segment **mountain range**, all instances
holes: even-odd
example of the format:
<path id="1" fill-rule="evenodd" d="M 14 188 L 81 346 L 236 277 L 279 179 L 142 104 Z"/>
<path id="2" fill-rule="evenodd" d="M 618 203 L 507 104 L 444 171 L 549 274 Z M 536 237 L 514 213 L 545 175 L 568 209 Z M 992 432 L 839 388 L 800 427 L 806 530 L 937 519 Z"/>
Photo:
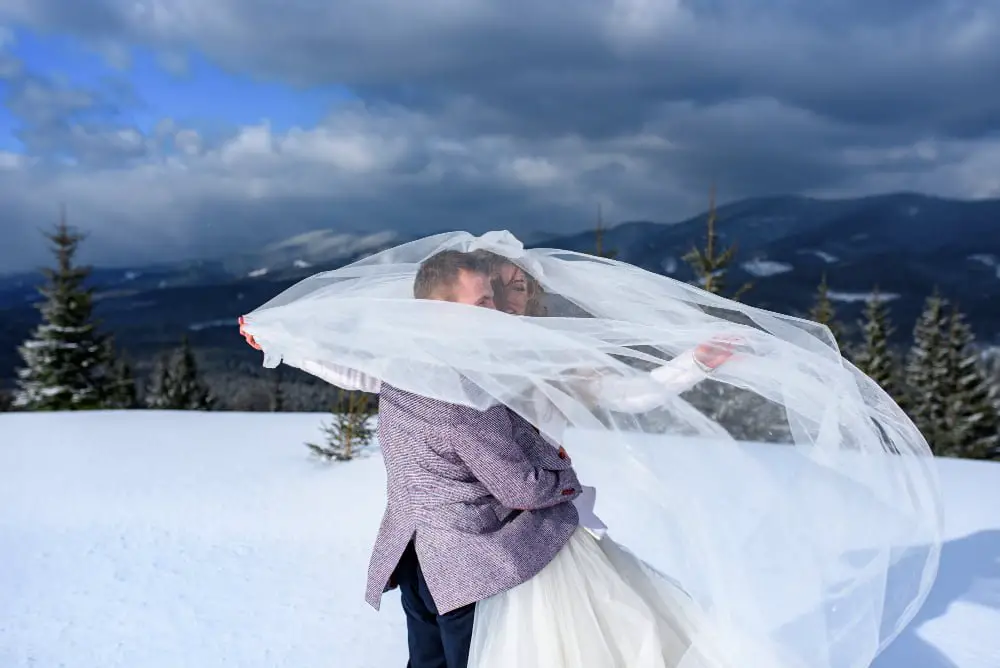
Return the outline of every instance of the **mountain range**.
<path id="1" fill-rule="evenodd" d="M 747 199 L 719 207 L 716 213 L 720 243 L 737 247 L 734 263 L 726 278 L 729 287 L 753 282 L 742 301 L 775 311 L 804 315 L 814 301 L 818 284 L 825 275 L 839 316 L 850 326 L 857 321 L 866 298 L 875 287 L 890 304 L 899 340 L 907 338 L 924 299 L 936 288 L 961 306 L 981 340 L 996 343 L 1000 329 L 1000 200 L 957 201 L 906 193 L 850 199 L 828 200 L 791 196 Z M 187 333 L 196 346 L 227 354 L 248 351 L 234 331 L 235 319 L 306 275 L 337 267 L 412 238 L 398 232 L 380 231 L 359 235 L 319 229 L 249 253 L 224 258 L 148 266 L 95 268 L 90 279 L 97 289 L 97 314 L 122 344 L 141 360 Z M 631 220 L 603 231 L 603 246 L 625 262 L 691 283 L 696 277 L 682 257 L 690 248 L 704 243 L 706 214 L 671 223 Z M 0 275 L 0 379 L 10 379 L 19 360 L 15 349 L 36 322 L 39 274 Z M 553 237 L 537 232 L 525 236 L 527 245 L 590 252 L 595 250 L 595 231 Z"/>

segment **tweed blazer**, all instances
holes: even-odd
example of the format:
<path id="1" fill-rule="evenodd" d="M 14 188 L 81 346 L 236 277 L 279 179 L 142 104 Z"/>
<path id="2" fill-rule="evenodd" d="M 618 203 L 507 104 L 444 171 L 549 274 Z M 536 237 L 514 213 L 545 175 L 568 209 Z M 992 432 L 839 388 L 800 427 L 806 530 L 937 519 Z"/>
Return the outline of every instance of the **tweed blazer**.
<path id="1" fill-rule="evenodd" d="M 582 490 L 573 468 L 527 421 L 500 404 L 483 411 L 422 397 L 382 383 L 379 399 L 378 435 L 387 471 L 387 506 L 371 556 L 366 597 L 368 603 L 378 610 L 383 593 L 394 587 L 391 577 L 407 544 L 412 540 L 429 590 L 440 614 L 494 596 L 532 578 L 556 556 L 577 528 L 580 515 L 572 502 Z"/>

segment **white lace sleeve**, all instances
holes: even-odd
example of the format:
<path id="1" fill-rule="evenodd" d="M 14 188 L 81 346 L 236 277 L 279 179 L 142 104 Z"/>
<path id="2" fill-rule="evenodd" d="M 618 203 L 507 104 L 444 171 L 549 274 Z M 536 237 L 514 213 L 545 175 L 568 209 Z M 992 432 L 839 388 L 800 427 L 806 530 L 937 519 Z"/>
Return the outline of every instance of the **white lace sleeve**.
<path id="1" fill-rule="evenodd" d="M 650 376 L 666 389 L 677 394 L 681 393 L 691 388 L 699 382 L 707 377 L 707 373 L 697 362 L 692 351 L 686 351 L 666 364 L 650 372 Z"/>
<path id="2" fill-rule="evenodd" d="M 706 372 L 699 366 L 694 357 L 693 351 L 687 351 L 660 367 L 650 372 L 649 377 L 656 383 L 649 383 L 647 379 L 607 378 L 598 381 L 601 403 L 617 411 L 627 413 L 639 413 L 651 410 L 662 404 L 664 394 L 679 394 L 689 389 L 708 376 Z"/>
<path id="3" fill-rule="evenodd" d="M 290 359 L 286 357 L 281 360 L 286 364 L 298 368 L 327 382 L 348 391 L 358 391 L 370 393 L 376 393 L 380 392 L 381 381 L 356 370 L 319 361 Z"/>

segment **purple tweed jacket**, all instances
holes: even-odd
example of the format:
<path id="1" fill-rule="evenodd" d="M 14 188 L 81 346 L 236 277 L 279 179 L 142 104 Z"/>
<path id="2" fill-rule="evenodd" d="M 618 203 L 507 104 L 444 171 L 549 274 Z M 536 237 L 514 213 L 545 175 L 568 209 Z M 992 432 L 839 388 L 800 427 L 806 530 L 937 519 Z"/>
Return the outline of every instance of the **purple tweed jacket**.
<path id="1" fill-rule="evenodd" d="M 561 459 L 554 447 L 544 441 L 527 421 L 501 405 L 482 411 L 419 396 L 383 384 L 380 391 L 378 435 L 387 471 L 387 505 L 371 558 L 366 599 L 377 610 L 383 594 L 396 586 L 389 580 L 407 544 L 412 538 L 427 585 L 440 614 L 494 596 L 532 578 L 551 561 L 578 527 L 578 513 L 571 501 L 580 494 L 580 484 L 568 460 Z"/>

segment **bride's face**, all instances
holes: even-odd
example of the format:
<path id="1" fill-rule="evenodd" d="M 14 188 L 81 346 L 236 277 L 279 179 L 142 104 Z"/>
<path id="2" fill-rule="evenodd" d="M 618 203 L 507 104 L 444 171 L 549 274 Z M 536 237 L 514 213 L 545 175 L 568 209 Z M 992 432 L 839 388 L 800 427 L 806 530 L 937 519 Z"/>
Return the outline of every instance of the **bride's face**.
<path id="1" fill-rule="evenodd" d="M 517 266 L 506 264 L 500 268 L 499 276 L 503 291 L 503 310 L 509 314 L 518 315 L 524 315 L 526 311 L 529 297 L 527 282 L 524 272 Z"/>

